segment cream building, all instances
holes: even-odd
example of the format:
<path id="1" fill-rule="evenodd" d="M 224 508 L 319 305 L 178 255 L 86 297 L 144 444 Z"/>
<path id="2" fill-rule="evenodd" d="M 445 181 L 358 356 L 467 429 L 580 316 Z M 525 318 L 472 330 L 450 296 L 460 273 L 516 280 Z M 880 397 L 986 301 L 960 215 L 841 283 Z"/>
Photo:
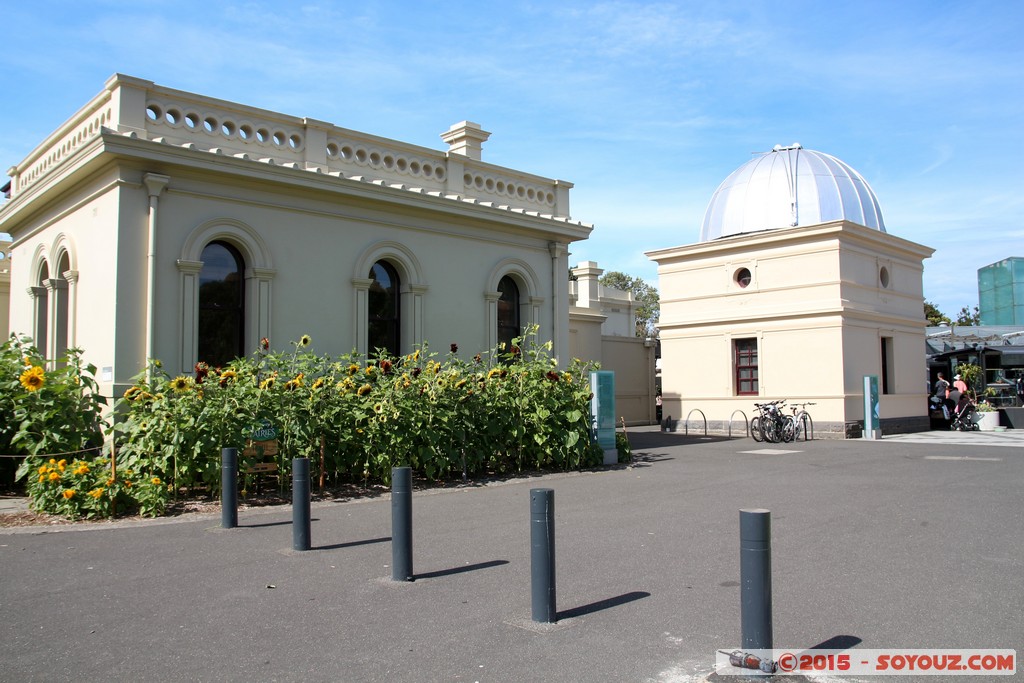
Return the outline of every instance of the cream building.
<path id="1" fill-rule="evenodd" d="M 700 243 L 648 252 L 658 266 L 661 301 L 660 333 L 664 413 L 671 429 L 702 428 L 704 417 L 713 430 L 741 430 L 754 412 L 754 403 L 778 399 L 816 403 L 810 408 L 816 434 L 860 436 L 864 418 L 863 377 L 878 376 L 880 417 L 883 433 L 927 429 L 922 264 L 934 251 L 886 232 L 876 197 L 861 175 L 837 158 L 794 145 L 758 155 L 731 174 L 713 195 L 703 221 Z"/>
<path id="2" fill-rule="evenodd" d="M 596 262 L 587 261 L 579 264 L 572 271 L 574 278 L 569 284 L 570 348 L 574 357 L 599 360 L 603 369 L 615 372 L 616 413 L 627 425 L 652 424 L 657 422 L 655 410 L 655 340 L 636 337 L 636 317 L 639 304 L 634 299 L 632 293 L 601 285 L 598 280 L 604 272 Z"/>
<path id="3" fill-rule="evenodd" d="M 10 268 L 11 262 L 9 257 L 10 253 L 11 242 L 0 235 L 0 339 L 6 339 L 10 333 L 9 322 L 10 296 L 10 285 L 11 277 Z"/>
<path id="4" fill-rule="evenodd" d="M 169 373 L 190 373 L 197 360 L 218 363 L 253 350 L 264 336 L 278 349 L 308 333 L 319 353 L 373 352 L 378 347 L 405 354 L 424 341 L 443 355 L 454 342 L 466 357 L 492 348 L 534 322 L 560 362 L 570 359 L 568 246 L 588 237 L 593 227 L 571 217 L 569 203 L 571 184 L 483 162 L 481 149 L 490 134 L 471 122 L 460 122 L 441 135 L 449 150 L 442 152 L 345 129 L 323 121 L 290 116 L 159 86 L 141 79 L 115 74 L 98 94 L 10 171 L 10 198 L 0 210 L 0 230 L 13 236 L 10 308 L 10 329 L 32 335 L 48 358 L 59 358 L 68 347 L 79 346 L 100 370 L 101 390 L 117 396 L 151 357 L 161 359 Z"/>

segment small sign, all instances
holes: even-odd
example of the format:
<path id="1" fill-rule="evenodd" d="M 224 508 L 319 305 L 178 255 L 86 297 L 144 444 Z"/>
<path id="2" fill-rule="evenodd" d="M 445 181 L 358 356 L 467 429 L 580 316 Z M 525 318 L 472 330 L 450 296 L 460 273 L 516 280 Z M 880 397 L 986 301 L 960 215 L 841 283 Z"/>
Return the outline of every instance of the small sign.
<path id="1" fill-rule="evenodd" d="M 276 440 L 278 435 L 277 431 L 267 419 L 261 419 L 251 427 L 245 430 L 243 436 L 253 441 L 267 441 Z"/>
<path id="2" fill-rule="evenodd" d="M 243 435 L 246 439 L 246 445 L 243 451 L 243 457 L 261 460 L 268 456 L 273 456 L 279 454 L 279 447 L 277 438 L 278 433 L 269 420 L 262 419 L 243 431 Z"/>
<path id="3" fill-rule="evenodd" d="M 247 442 L 246 446 L 243 450 L 243 458 L 254 458 L 258 460 L 262 460 L 267 456 L 273 456 L 279 454 L 279 447 L 278 442 L 275 438 L 274 440 L 258 441 L 251 440 Z"/>

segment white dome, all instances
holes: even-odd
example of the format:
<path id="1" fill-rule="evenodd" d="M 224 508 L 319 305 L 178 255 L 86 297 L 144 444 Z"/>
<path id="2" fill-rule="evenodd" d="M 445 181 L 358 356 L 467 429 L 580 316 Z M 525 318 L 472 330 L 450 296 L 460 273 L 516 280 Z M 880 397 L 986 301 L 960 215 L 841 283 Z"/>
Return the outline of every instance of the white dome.
<path id="1" fill-rule="evenodd" d="M 859 173 L 838 158 L 796 145 L 788 147 L 777 146 L 770 152 L 759 154 L 728 176 L 716 190 L 705 213 L 700 236 L 701 242 L 744 233 L 816 224 L 837 220 L 845 220 L 885 232 L 881 211 L 876 197 L 866 181 Z"/>

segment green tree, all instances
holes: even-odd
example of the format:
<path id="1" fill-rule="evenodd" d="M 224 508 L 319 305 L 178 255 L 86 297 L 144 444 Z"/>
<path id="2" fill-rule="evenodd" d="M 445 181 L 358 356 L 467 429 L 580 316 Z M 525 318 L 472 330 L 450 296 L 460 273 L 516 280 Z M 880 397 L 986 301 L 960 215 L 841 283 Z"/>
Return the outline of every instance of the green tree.
<path id="1" fill-rule="evenodd" d="M 957 317 L 956 324 L 974 326 L 980 325 L 980 311 L 978 306 L 973 307 L 973 312 L 966 306 L 962 307 Z"/>
<path id="2" fill-rule="evenodd" d="M 933 304 L 926 300 L 924 303 L 924 313 L 929 325 L 932 326 L 936 326 L 949 325 L 952 321 L 945 315 Z"/>
<path id="3" fill-rule="evenodd" d="M 632 292 L 635 301 L 639 304 L 636 313 L 636 336 L 644 338 L 657 336 L 656 324 L 659 318 L 660 311 L 659 296 L 658 290 L 640 278 L 634 277 L 618 271 L 610 271 L 598 278 L 601 285 Z"/>

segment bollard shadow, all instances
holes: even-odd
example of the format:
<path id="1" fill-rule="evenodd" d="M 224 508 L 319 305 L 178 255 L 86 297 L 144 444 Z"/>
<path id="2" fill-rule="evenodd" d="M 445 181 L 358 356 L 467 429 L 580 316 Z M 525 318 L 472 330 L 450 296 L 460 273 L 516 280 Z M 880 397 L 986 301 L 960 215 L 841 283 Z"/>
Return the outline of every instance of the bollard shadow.
<path id="1" fill-rule="evenodd" d="M 432 572 L 414 574 L 414 579 L 417 580 L 443 577 L 499 566 L 510 564 L 505 560 L 495 560 L 481 563 L 467 565 L 444 570 L 440 570 Z"/>
<path id="2" fill-rule="evenodd" d="M 634 452 L 632 462 L 629 466 L 636 467 L 649 467 L 654 463 L 673 460 L 676 458 L 660 453 L 638 453 Z"/>
<path id="3" fill-rule="evenodd" d="M 820 650 L 844 650 L 854 648 L 862 642 L 862 639 L 855 636 L 847 635 L 836 635 L 822 642 L 812 646 L 807 649 Z"/>
<path id="4" fill-rule="evenodd" d="M 323 545 L 312 547 L 311 550 L 334 550 L 371 544 L 391 542 L 393 538 L 389 537 L 385 537 L 347 542 L 329 545 Z"/>
<path id="5" fill-rule="evenodd" d="M 632 602 L 643 598 L 650 597 L 650 593 L 643 591 L 634 591 L 615 597 L 609 598 L 585 605 L 562 611 L 557 611 L 556 620 L 575 618 Z"/>
<path id="6" fill-rule="evenodd" d="M 260 523 L 252 523 L 244 524 L 240 523 L 236 526 L 240 528 L 258 528 L 290 525 L 294 524 L 292 520 L 283 521 Z M 309 521 L 319 521 L 319 518 L 313 518 Z"/>

